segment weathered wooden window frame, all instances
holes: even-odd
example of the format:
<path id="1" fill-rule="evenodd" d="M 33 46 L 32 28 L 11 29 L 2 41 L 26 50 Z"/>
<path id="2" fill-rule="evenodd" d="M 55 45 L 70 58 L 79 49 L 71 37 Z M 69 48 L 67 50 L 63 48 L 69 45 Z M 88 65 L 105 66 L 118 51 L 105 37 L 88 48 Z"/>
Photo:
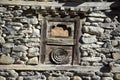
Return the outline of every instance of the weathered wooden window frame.
<path id="1" fill-rule="evenodd" d="M 78 17 L 76 18 L 44 18 L 43 23 L 42 29 L 41 32 L 41 48 L 40 59 L 41 57 L 40 61 L 43 65 L 45 61 L 45 57 L 46 53 L 45 55 L 46 51 L 46 41 L 47 43 L 46 39 L 46 35 L 47 25 L 47 21 L 55 21 L 70 22 L 74 22 L 75 26 L 74 25 L 75 29 L 74 36 L 74 40 L 73 44 L 74 42 L 73 48 L 73 52 L 71 53 L 74 53 L 72 57 L 73 57 L 71 65 L 72 63 L 72 65 L 75 64 L 79 64 L 80 62 L 80 55 L 79 46 L 80 32 L 81 32 L 80 27 L 80 18 Z"/>

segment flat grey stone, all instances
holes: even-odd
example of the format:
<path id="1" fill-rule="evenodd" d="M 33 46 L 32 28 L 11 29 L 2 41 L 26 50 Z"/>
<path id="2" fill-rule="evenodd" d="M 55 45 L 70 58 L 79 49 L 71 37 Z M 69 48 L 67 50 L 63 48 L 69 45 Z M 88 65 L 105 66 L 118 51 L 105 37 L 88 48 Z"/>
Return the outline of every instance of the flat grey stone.
<path id="1" fill-rule="evenodd" d="M 5 12 L 7 9 L 4 7 L 0 7 L 0 12 Z"/>
<path id="2" fill-rule="evenodd" d="M 82 61 L 88 61 L 93 62 L 97 62 L 102 60 L 101 57 L 82 57 Z"/>
<path id="3" fill-rule="evenodd" d="M 36 25 L 34 24 L 38 24 L 38 19 L 34 16 L 31 20 L 30 18 L 30 23 Z"/>
<path id="4" fill-rule="evenodd" d="M 82 41 L 84 43 L 88 43 L 86 44 L 91 43 L 97 42 L 96 36 L 95 35 L 83 34 Z"/>
<path id="5" fill-rule="evenodd" d="M 106 77 L 113 77 L 113 74 L 111 73 L 103 73 L 103 76 Z"/>
<path id="6" fill-rule="evenodd" d="M 102 13 L 95 13 L 93 12 L 91 13 L 87 16 L 96 17 L 106 17 L 106 15 Z"/>
<path id="7" fill-rule="evenodd" d="M 14 46 L 13 49 L 13 51 L 21 51 L 25 52 L 28 48 L 27 46 L 21 45 L 17 45 L 19 46 Z"/>
<path id="8" fill-rule="evenodd" d="M 18 73 L 14 70 L 7 70 L 7 72 L 8 72 L 10 77 L 18 78 L 16 77 L 18 77 Z"/>
<path id="9" fill-rule="evenodd" d="M 104 29 L 100 27 L 88 26 L 83 26 L 83 31 L 90 34 L 98 35 L 102 35 L 104 33 Z"/>
<path id="10" fill-rule="evenodd" d="M 92 77 L 92 80 L 100 80 L 101 78 L 102 77 L 96 75 Z"/>
<path id="11" fill-rule="evenodd" d="M 88 17 L 88 20 L 91 22 L 103 22 L 104 20 L 104 18 L 100 18 L 92 17 Z"/>
<path id="12" fill-rule="evenodd" d="M 14 47 L 14 43 L 6 43 L 2 45 L 3 47 L 10 48 Z"/>
<path id="13" fill-rule="evenodd" d="M 28 53 L 32 53 L 40 51 L 39 50 L 39 48 L 37 47 L 33 47 L 28 49 Z"/>
<path id="14" fill-rule="evenodd" d="M 102 77 L 102 80 L 115 80 L 111 77 Z"/>

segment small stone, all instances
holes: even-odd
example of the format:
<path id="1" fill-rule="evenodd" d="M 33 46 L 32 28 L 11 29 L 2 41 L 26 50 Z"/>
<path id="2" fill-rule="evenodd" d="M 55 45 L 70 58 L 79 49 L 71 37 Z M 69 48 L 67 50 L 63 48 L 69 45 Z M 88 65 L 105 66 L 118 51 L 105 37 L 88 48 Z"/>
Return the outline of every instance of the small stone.
<path id="1" fill-rule="evenodd" d="M 91 77 L 83 76 L 82 79 L 85 80 L 91 80 Z"/>
<path id="2" fill-rule="evenodd" d="M 13 51 L 22 51 L 24 52 L 29 48 L 23 45 L 19 45 L 14 47 L 13 46 Z"/>
<path id="3" fill-rule="evenodd" d="M 60 76 L 62 77 L 58 77 L 57 80 L 70 80 L 70 77 L 66 76 Z"/>
<path id="4" fill-rule="evenodd" d="M 95 22 L 91 23 L 92 26 L 99 27 L 99 24 Z"/>
<path id="5" fill-rule="evenodd" d="M 103 22 L 104 20 L 104 18 L 100 18 L 92 17 L 88 17 L 88 20 L 91 22 Z"/>
<path id="6" fill-rule="evenodd" d="M 39 50 L 39 48 L 37 47 L 31 47 L 33 48 L 29 48 L 28 51 L 30 53 L 38 52 Z"/>
<path id="7" fill-rule="evenodd" d="M 0 36 L 0 44 L 4 44 L 5 43 L 5 39 L 4 38 Z"/>
<path id="8" fill-rule="evenodd" d="M 48 79 L 49 80 L 56 80 L 56 77 L 49 76 Z"/>
<path id="9" fill-rule="evenodd" d="M 103 73 L 98 71 L 99 72 L 94 72 L 97 74 L 95 75 L 102 76 L 103 74 Z"/>
<path id="10" fill-rule="evenodd" d="M 82 53 L 82 57 L 87 57 L 88 56 L 88 52 L 85 51 Z"/>
<path id="11" fill-rule="evenodd" d="M 75 76 L 74 75 L 73 80 L 82 80 L 81 77 L 77 76 Z"/>
<path id="12" fill-rule="evenodd" d="M 92 44 L 82 44 L 81 47 L 86 49 L 91 48 L 100 48 L 100 45 L 94 43 Z"/>
<path id="13" fill-rule="evenodd" d="M 34 16 L 30 21 L 30 23 L 36 25 L 34 24 L 38 24 L 38 19 Z"/>
<path id="14" fill-rule="evenodd" d="M 116 73 L 114 77 L 116 80 L 120 80 L 120 73 Z"/>
<path id="15" fill-rule="evenodd" d="M 19 31 L 21 28 L 22 27 L 14 26 L 13 27 L 14 30 Z"/>
<path id="16" fill-rule="evenodd" d="M 102 13 L 95 13 L 93 12 L 91 13 L 87 16 L 98 17 L 106 17 L 106 15 Z"/>
<path id="17" fill-rule="evenodd" d="M 32 57 L 34 58 L 30 58 L 28 61 L 28 64 L 30 64 L 34 65 L 38 64 L 38 58 L 36 57 Z"/>
<path id="18" fill-rule="evenodd" d="M 21 60 L 16 60 L 15 64 L 25 64 L 25 62 Z"/>
<path id="19" fill-rule="evenodd" d="M 96 36 L 94 35 L 84 34 L 82 38 L 83 43 L 92 43 L 97 42 Z"/>
<path id="20" fill-rule="evenodd" d="M 10 76 L 9 75 L 9 73 L 3 70 L 4 71 L 0 71 L 0 75 L 6 77 Z"/>
<path id="21" fill-rule="evenodd" d="M 2 76 L 0 76 L 0 80 L 6 80 L 6 78 Z"/>
<path id="22" fill-rule="evenodd" d="M 90 26 L 92 24 L 89 22 L 85 22 L 86 27 L 87 26 Z"/>
<path id="23" fill-rule="evenodd" d="M 23 72 L 23 71 L 18 74 L 21 76 L 27 76 L 28 75 L 27 72 Z"/>
<path id="24" fill-rule="evenodd" d="M 40 30 L 35 28 L 33 28 L 32 38 L 33 37 L 40 37 Z"/>
<path id="25" fill-rule="evenodd" d="M 104 31 L 104 29 L 100 27 L 97 27 L 91 26 L 92 27 L 88 26 L 83 26 L 83 31 L 90 34 L 98 35 L 102 35 Z"/>
<path id="26" fill-rule="evenodd" d="M 106 17 L 105 22 L 110 23 L 112 22 L 111 18 L 107 18 Z"/>
<path id="27" fill-rule="evenodd" d="M 84 66 L 90 66 L 90 63 L 88 62 L 83 62 L 82 60 L 81 65 Z"/>
<path id="28" fill-rule="evenodd" d="M 12 57 L 17 59 L 21 57 L 22 57 L 23 53 L 24 52 L 16 52 L 12 51 L 11 55 Z"/>
<path id="29" fill-rule="evenodd" d="M 11 52 L 11 48 L 2 47 L 2 53 L 10 53 Z"/>
<path id="30" fill-rule="evenodd" d="M 103 66 L 103 63 L 99 63 L 95 62 L 91 65 L 96 66 Z"/>
<path id="31" fill-rule="evenodd" d="M 36 47 L 40 46 L 40 43 L 36 43 L 31 42 L 24 44 L 28 47 Z"/>
<path id="32" fill-rule="evenodd" d="M 23 80 L 25 79 L 21 76 L 19 76 L 17 80 Z"/>
<path id="33" fill-rule="evenodd" d="M 7 77 L 7 80 L 16 80 L 16 78 L 12 77 Z"/>
<path id="34" fill-rule="evenodd" d="M 102 77 L 102 79 L 100 80 L 113 80 L 113 78 L 111 77 Z"/>
<path id="35" fill-rule="evenodd" d="M 27 18 L 24 18 L 20 20 L 20 22 L 25 23 L 29 23 L 29 22 Z"/>
<path id="36" fill-rule="evenodd" d="M 82 71 L 84 72 L 79 71 L 76 73 L 80 76 L 90 76 L 88 77 L 92 76 L 90 77 L 95 76 L 95 73 L 94 72 Z"/>
<path id="37" fill-rule="evenodd" d="M 39 53 L 37 52 L 31 52 L 33 53 L 28 53 L 28 57 L 35 57 L 39 55 Z"/>
<path id="38" fill-rule="evenodd" d="M 116 40 L 112 40 L 111 42 L 112 46 L 118 46 L 118 41 Z"/>
<path id="39" fill-rule="evenodd" d="M 112 53 L 112 55 L 115 60 L 119 60 L 120 58 L 120 53 Z"/>
<path id="40" fill-rule="evenodd" d="M 10 48 L 14 47 L 14 43 L 6 43 L 2 45 L 3 47 Z"/>
<path id="41" fill-rule="evenodd" d="M 103 73 L 103 76 L 106 77 L 113 77 L 113 74 L 111 73 Z"/>
<path id="42" fill-rule="evenodd" d="M 18 77 L 18 73 L 14 70 L 7 70 L 8 74 L 9 72 L 10 77 L 18 78 L 16 77 Z"/>
<path id="43" fill-rule="evenodd" d="M 5 12 L 7 9 L 4 7 L 0 7 L 0 12 Z"/>
<path id="44" fill-rule="evenodd" d="M 24 41 L 27 42 L 40 42 L 40 39 L 38 38 L 25 38 Z"/>
<path id="45" fill-rule="evenodd" d="M 23 24 L 18 22 L 10 22 L 9 24 L 13 26 L 23 27 Z"/>
<path id="46" fill-rule="evenodd" d="M 97 62 L 101 61 L 101 57 L 82 57 L 82 61 L 88 61 L 93 62 Z"/>
<path id="47" fill-rule="evenodd" d="M 3 55 L 1 56 L 0 57 L 0 64 L 13 64 L 15 60 L 11 57 L 9 56 Z"/>
<path id="48" fill-rule="evenodd" d="M 101 78 L 102 77 L 96 75 L 92 77 L 92 80 L 100 80 Z"/>
<path id="49" fill-rule="evenodd" d="M 66 76 L 73 77 L 74 73 L 70 72 L 65 72 L 64 75 Z"/>

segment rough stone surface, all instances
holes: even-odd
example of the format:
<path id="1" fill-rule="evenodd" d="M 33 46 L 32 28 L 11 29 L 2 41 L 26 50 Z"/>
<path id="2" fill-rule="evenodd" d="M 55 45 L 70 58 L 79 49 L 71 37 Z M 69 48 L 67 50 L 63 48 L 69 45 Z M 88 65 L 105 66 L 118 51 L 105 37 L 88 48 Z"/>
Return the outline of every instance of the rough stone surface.
<path id="1" fill-rule="evenodd" d="M 78 76 L 74 76 L 73 79 L 74 80 L 83 80 Z"/>
<path id="2" fill-rule="evenodd" d="M 13 51 L 22 51 L 24 52 L 29 48 L 23 45 L 19 45 L 14 47 L 13 46 Z"/>
<path id="3" fill-rule="evenodd" d="M 30 58 L 28 61 L 28 64 L 34 64 L 32 65 L 38 64 L 38 58 L 36 57 L 32 57 L 34 58 Z"/>
<path id="4" fill-rule="evenodd" d="M 113 78 L 111 77 L 102 77 L 102 80 L 113 80 Z"/>
<path id="5" fill-rule="evenodd" d="M 0 76 L 0 80 L 6 80 L 6 78 L 2 76 Z"/>
<path id="6" fill-rule="evenodd" d="M 88 61 L 92 62 L 97 61 L 95 62 L 101 61 L 101 57 L 83 57 L 82 60 L 84 61 Z"/>
<path id="7" fill-rule="evenodd" d="M 40 46 L 41 40 L 41 28 L 43 24 L 43 18 L 44 18 L 41 14 L 42 18 L 37 14 L 36 13 L 36 9 L 40 9 L 40 7 L 31 5 L 31 6 L 28 5 L 24 6 L 18 5 L 20 6 L 6 5 L 1 5 L 0 8 L 0 63 L 1 65 L 6 64 L 19 64 L 25 65 L 30 64 L 28 65 L 38 64 L 40 54 L 40 50 L 41 44 Z M 85 12 L 85 15 L 83 19 L 81 19 L 80 25 L 82 25 L 82 33 L 80 39 L 80 47 L 79 47 L 81 55 L 80 56 L 80 61 L 79 65 L 86 66 L 92 66 L 97 67 L 95 66 L 111 67 L 115 66 L 120 67 L 120 60 L 119 54 L 120 50 L 120 27 L 119 22 L 120 24 L 119 8 L 118 10 L 116 6 L 116 11 L 113 11 L 108 9 L 103 10 L 103 6 L 101 10 L 99 7 L 93 7 L 88 11 L 90 12 Z M 0 70 L 0 80 L 47 80 L 48 77 L 48 80 L 83 80 L 120 80 L 119 70 L 118 73 L 114 73 L 110 72 L 107 73 L 105 68 L 104 73 L 100 72 L 79 72 L 79 73 L 72 71 L 26 71 L 20 72 L 22 71 L 8 70 Z M 51 11 L 46 11 L 49 13 L 48 18 L 51 13 Z M 66 35 L 64 36 L 68 36 L 68 31 Z M 93 9 L 98 9 L 97 11 Z M 71 10 L 70 15 L 72 12 Z M 56 13 L 57 9 L 55 12 Z M 60 33 L 59 36 L 61 35 Z"/>
<path id="8" fill-rule="evenodd" d="M 120 59 L 120 53 L 112 53 L 113 58 L 116 60 Z"/>
<path id="9" fill-rule="evenodd" d="M 105 30 L 99 27 L 89 26 L 83 26 L 83 31 L 90 34 L 98 35 L 102 35 L 104 31 Z"/>
<path id="10" fill-rule="evenodd" d="M 1 56 L 0 57 L 0 64 L 13 64 L 15 60 L 13 60 L 15 59 L 9 56 L 3 55 Z"/>
<path id="11" fill-rule="evenodd" d="M 97 42 L 96 36 L 94 34 L 93 36 L 88 34 L 84 34 L 82 38 L 83 43 L 92 43 Z"/>
<path id="12" fill-rule="evenodd" d="M 93 17 L 88 17 L 88 20 L 91 22 L 103 22 L 105 20 L 103 18 L 99 18 Z"/>
<path id="13" fill-rule="evenodd" d="M 7 70 L 7 71 L 11 77 L 17 78 L 18 77 L 18 73 L 14 70 Z"/>

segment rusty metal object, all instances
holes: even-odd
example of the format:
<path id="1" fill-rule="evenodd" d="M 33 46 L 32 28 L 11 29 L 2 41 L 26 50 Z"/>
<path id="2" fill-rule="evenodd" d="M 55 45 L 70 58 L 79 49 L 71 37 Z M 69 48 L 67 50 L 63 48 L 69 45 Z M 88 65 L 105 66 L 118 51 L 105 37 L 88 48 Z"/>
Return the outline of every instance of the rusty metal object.
<path id="1" fill-rule="evenodd" d="M 50 57 L 51 61 L 56 64 L 67 64 L 69 61 L 68 53 L 65 49 L 61 48 L 56 48 L 58 49 L 53 49 L 51 52 Z"/>

